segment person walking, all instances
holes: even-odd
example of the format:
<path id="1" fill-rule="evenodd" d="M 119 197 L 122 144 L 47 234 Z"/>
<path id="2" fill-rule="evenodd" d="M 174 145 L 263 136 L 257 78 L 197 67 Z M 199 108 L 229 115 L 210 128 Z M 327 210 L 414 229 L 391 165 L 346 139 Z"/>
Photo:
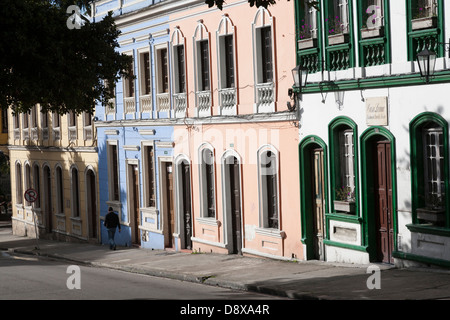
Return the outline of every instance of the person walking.
<path id="1" fill-rule="evenodd" d="M 109 206 L 108 212 L 105 218 L 104 224 L 107 229 L 108 233 L 109 243 L 111 251 L 112 250 L 116 250 L 116 246 L 114 238 L 115 236 L 116 228 L 118 228 L 119 232 L 121 231 L 120 222 L 117 214 L 115 214 L 113 208 Z"/>

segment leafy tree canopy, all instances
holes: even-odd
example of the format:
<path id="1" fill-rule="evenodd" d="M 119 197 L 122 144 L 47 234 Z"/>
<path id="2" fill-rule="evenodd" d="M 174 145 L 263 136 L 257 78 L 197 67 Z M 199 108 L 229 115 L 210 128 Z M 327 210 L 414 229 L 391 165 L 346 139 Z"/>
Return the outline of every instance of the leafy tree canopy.
<path id="1" fill-rule="evenodd" d="M 263 6 L 261 7 L 267 8 L 272 5 L 276 4 L 277 0 L 248 0 L 248 2 L 251 7 L 255 6 L 258 7 Z M 211 7 L 215 6 L 221 10 L 223 9 L 223 4 L 226 2 L 223 0 L 205 0 L 205 3 L 210 7 Z M 314 7 L 319 10 L 319 1 L 308 0 L 304 0 L 307 4 L 309 6 Z"/>
<path id="2" fill-rule="evenodd" d="M 98 101 L 104 105 L 114 96 L 114 86 L 105 86 L 105 79 L 109 83 L 114 83 L 122 76 L 129 77 L 128 68 L 132 58 L 117 52 L 118 45 L 117 38 L 121 32 L 116 28 L 111 12 L 101 21 L 92 24 L 87 20 L 78 28 L 69 28 L 67 20 L 75 17 L 75 12 L 66 12 L 68 7 L 75 4 L 81 8 L 89 8 L 87 0 L 1 0 L 0 13 L 0 108 L 6 108 L 11 106 L 15 112 L 26 112 L 39 102 L 44 111 L 58 112 L 62 114 L 72 111 L 79 113 L 84 111 L 91 112 Z"/>

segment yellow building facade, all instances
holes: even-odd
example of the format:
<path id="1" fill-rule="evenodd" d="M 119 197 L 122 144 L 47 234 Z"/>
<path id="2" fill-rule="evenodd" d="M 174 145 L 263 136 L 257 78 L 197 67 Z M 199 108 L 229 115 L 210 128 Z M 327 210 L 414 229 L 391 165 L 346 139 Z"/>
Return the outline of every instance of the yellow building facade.
<path id="1" fill-rule="evenodd" d="M 84 113 L 78 115 L 73 113 L 62 115 L 56 113 L 42 112 L 40 106 L 36 105 L 31 111 L 25 114 L 14 114 L 10 109 L 8 113 L 9 129 L 8 138 L 11 173 L 12 207 L 12 226 L 14 235 L 35 237 L 37 231 L 39 238 L 55 239 L 70 241 L 75 240 L 97 242 L 99 238 L 98 189 L 98 169 L 97 142 L 92 114 Z M 25 196 L 28 189 L 34 190 L 38 194 L 35 201 Z"/>

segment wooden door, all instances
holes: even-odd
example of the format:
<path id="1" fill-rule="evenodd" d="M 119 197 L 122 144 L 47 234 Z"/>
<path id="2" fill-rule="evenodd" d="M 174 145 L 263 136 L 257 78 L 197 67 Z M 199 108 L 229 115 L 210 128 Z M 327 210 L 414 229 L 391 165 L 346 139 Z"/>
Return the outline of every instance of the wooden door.
<path id="1" fill-rule="evenodd" d="M 166 163 L 165 168 L 166 166 L 166 209 L 167 221 L 168 223 L 167 228 L 166 247 L 173 247 L 173 235 L 175 226 L 174 203 L 173 205 L 174 200 L 173 193 L 173 182 L 172 163 Z"/>
<path id="2" fill-rule="evenodd" d="M 95 176 L 93 172 L 94 171 L 88 170 L 87 175 L 88 199 L 87 204 L 88 202 L 88 207 L 89 229 L 89 237 L 92 238 L 97 238 L 97 220 L 96 197 L 96 189 Z"/>
<path id="3" fill-rule="evenodd" d="M 374 180 L 375 184 L 375 205 L 376 223 L 377 245 L 377 260 L 386 263 L 394 263 L 392 255 L 394 244 L 393 237 L 394 233 L 393 230 L 392 207 L 392 183 L 391 160 L 391 146 L 389 142 L 383 141 L 376 143 L 377 156 L 375 169 L 376 175 Z"/>
<path id="4" fill-rule="evenodd" d="M 323 149 L 314 149 L 312 153 L 312 174 L 313 200 L 313 235 L 314 255 L 315 259 L 321 260 L 325 260 L 324 243 L 323 244 L 324 236 L 324 212 L 325 208 L 324 193 L 324 174 L 323 153 Z"/>
<path id="5" fill-rule="evenodd" d="M 233 157 L 233 163 L 227 165 L 227 172 L 229 179 L 229 192 L 230 196 L 228 205 L 230 206 L 232 229 L 232 234 L 233 248 L 232 253 L 242 254 L 242 241 L 241 218 L 241 212 L 240 195 L 241 191 L 240 187 L 239 170 L 239 164 L 237 158 Z"/>
<path id="6" fill-rule="evenodd" d="M 191 204 L 191 197 L 190 174 L 190 167 L 188 163 L 183 162 L 181 165 L 182 190 L 182 195 L 183 205 L 182 209 L 183 219 L 184 241 L 184 248 L 190 250 L 192 247 L 192 239 L 191 241 L 192 233 L 192 227 Z"/>
<path id="7" fill-rule="evenodd" d="M 131 198 L 132 196 L 132 207 L 131 207 L 133 218 L 133 223 L 132 242 L 135 244 L 140 244 L 139 234 L 140 235 L 139 229 L 140 219 L 140 212 L 139 207 L 140 209 L 139 198 L 139 173 L 137 165 L 131 165 L 131 175 L 132 179 L 131 183 L 132 193 Z"/>

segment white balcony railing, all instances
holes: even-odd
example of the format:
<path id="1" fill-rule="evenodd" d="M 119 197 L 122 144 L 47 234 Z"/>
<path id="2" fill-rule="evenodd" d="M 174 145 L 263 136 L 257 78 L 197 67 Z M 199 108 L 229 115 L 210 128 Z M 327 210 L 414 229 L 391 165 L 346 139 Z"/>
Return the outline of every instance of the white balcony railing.
<path id="1" fill-rule="evenodd" d="M 42 139 L 44 140 L 48 140 L 49 138 L 49 130 L 47 126 L 46 128 L 42 128 Z"/>
<path id="2" fill-rule="evenodd" d="M 169 93 L 159 93 L 161 94 L 157 94 L 157 102 L 156 100 L 157 106 L 157 110 L 160 111 L 169 111 L 170 107 L 170 104 Z"/>
<path id="3" fill-rule="evenodd" d="M 33 127 L 32 129 L 31 127 L 31 140 L 37 141 L 38 139 L 38 129 L 37 127 Z"/>
<path id="4" fill-rule="evenodd" d="M 84 136 L 84 140 L 92 140 L 92 126 L 87 126 L 83 128 Z"/>
<path id="5" fill-rule="evenodd" d="M 175 117 L 183 117 L 185 116 L 186 108 L 187 108 L 186 93 L 176 93 L 178 94 L 173 94 L 174 107 L 175 113 Z"/>
<path id="6" fill-rule="evenodd" d="M 201 92 L 197 92 L 197 107 L 199 116 L 204 116 L 211 115 L 210 111 L 211 103 L 211 92 L 209 91 L 199 91 Z"/>
<path id="7" fill-rule="evenodd" d="M 105 111 L 106 115 L 114 114 L 116 113 L 116 109 L 115 98 L 112 98 L 108 100 L 109 104 L 105 106 Z"/>
<path id="8" fill-rule="evenodd" d="M 227 88 L 225 89 L 221 89 L 219 90 L 219 94 L 221 113 L 224 114 L 232 114 L 235 112 L 236 102 L 237 101 L 236 96 L 236 89 L 234 88 Z"/>
<path id="9" fill-rule="evenodd" d="M 69 141 L 75 141 L 77 138 L 77 127 L 75 126 L 71 126 L 71 128 L 70 126 L 68 130 L 69 132 Z"/>
<path id="10" fill-rule="evenodd" d="M 274 84 L 272 83 L 264 83 L 260 84 L 256 84 L 256 96 L 257 112 L 273 112 L 274 110 L 274 96 L 275 98 L 274 89 Z"/>
<path id="11" fill-rule="evenodd" d="M 124 102 L 125 114 L 132 114 L 136 112 L 135 98 L 133 97 L 126 97 L 128 98 L 124 98 Z"/>
<path id="12" fill-rule="evenodd" d="M 19 128 L 15 128 L 14 131 L 14 140 L 20 140 L 20 130 Z"/>
<path id="13" fill-rule="evenodd" d="M 61 139 L 60 132 L 60 127 L 55 127 L 57 128 L 53 128 L 53 140 L 59 140 Z"/>
<path id="14" fill-rule="evenodd" d="M 150 95 L 143 95 L 139 97 L 140 108 L 140 112 L 143 113 L 151 113 L 152 111 L 152 96 Z"/>

